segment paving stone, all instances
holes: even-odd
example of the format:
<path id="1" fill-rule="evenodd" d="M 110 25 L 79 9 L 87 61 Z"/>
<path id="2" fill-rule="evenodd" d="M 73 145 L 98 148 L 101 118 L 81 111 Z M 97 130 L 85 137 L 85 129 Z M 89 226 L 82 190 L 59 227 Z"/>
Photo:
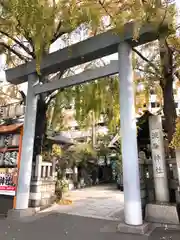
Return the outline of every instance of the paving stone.
<path id="1" fill-rule="evenodd" d="M 115 186 L 111 185 L 113 186 L 100 186 L 73 191 L 67 194 L 67 198 L 72 200 L 73 204 L 70 206 L 56 206 L 56 211 L 63 213 L 78 215 L 83 216 L 87 216 L 92 217 L 92 215 L 98 218 L 111 219 L 115 219 L 122 218 L 117 215 L 112 216 L 117 212 L 120 212 L 123 207 L 124 198 L 123 193 L 117 190 Z"/>

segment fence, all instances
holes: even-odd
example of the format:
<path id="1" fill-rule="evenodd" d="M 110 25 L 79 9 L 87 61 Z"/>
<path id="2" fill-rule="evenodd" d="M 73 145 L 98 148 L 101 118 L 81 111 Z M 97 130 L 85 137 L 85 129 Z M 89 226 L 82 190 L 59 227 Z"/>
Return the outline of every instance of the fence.
<path id="1" fill-rule="evenodd" d="M 143 159 L 139 160 L 140 167 L 140 171 L 141 181 L 142 201 L 144 204 L 156 202 L 155 196 L 154 181 L 153 170 L 152 159 Z M 180 202 L 179 197 L 178 180 L 177 167 L 176 163 L 176 159 L 166 159 L 167 169 L 168 182 L 170 198 L 170 203 L 178 203 Z"/>

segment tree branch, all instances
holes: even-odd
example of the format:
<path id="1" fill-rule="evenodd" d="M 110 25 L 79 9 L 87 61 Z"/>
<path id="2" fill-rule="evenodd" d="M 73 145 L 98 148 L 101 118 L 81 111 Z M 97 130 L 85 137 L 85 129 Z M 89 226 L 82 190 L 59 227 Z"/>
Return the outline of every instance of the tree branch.
<path id="1" fill-rule="evenodd" d="M 144 56 L 136 49 L 134 48 L 132 48 L 133 51 L 139 55 L 137 56 L 139 56 L 151 66 L 157 73 L 158 74 L 154 73 L 155 74 L 160 77 L 162 78 L 159 70 L 155 65 Z M 180 81 L 180 75 L 178 71 L 174 71 L 173 75 L 174 74 Z M 137 69 L 140 70 L 141 72 L 142 68 L 141 70 L 139 69 Z M 145 70 L 144 72 L 146 72 Z"/>
<path id="2" fill-rule="evenodd" d="M 160 72 L 158 68 L 150 61 L 137 50 L 138 49 L 132 48 L 133 51 L 146 62 L 159 74 L 160 74 Z"/>
<path id="3" fill-rule="evenodd" d="M 158 27 L 158 31 L 156 32 L 160 33 L 161 32 L 160 29 L 161 29 L 163 25 L 165 20 L 166 20 L 166 18 L 168 11 L 168 5 L 166 5 L 165 13 L 161 22 Z M 160 7 L 162 3 L 161 0 L 160 0 L 158 6 L 159 4 L 159 8 Z M 164 9 L 164 8 L 163 7 L 163 9 Z"/>
<path id="4" fill-rule="evenodd" d="M 50 104 L 48 103 L 52 102 L 50 101 L 54 99 L 59 91 L 60 90 L 56 90 L 54 91 L 50 94 L 46 100 L 46 104 Z"/>
<path id="5" fill-rule="evenodd" d="M 5 43 L 4 42 L 0 42 L 0 46 L 1 46 L 10 51 L 14 54 L 20 59 L 23 61 L 28 62 L 28 60 L 25 56 L 21 56 L 23 55 L 21 54 L 11 47 Z"/>
<path id="6" fill-rule="evenodd" d="M 57 93 L 58 93 L 59 90 L 55 90 L 55 91 L 48 92 L 48 96 L 46 100 L 46 104 L 49 104 L 51 100 L 55 98 Z M 60 72 L 55 76 L 60 79 L 61 79 L 61 78 L 64 74 L 64 73 L 68 72 L 66 71 L 68 70 Z M 61 91 L 64 91 L 64 89 L 61 89 Z"/>
<path id="7" fill-rule="evenodd" d="M 100 0 L 98 0 L 98 1 L 100 5 L 104 10 L 109 17 L 111 18 L 112 22 L 116 23 L 115 22 L 113 16 L 110 14 L 104 5 L 104 4 L 105 3 Z"/>
<path id="8" fill-rule="evenodd" d="M 59 33 L 57 30 L 53 37 L 51 41 L 50 40 L 51 44 L 54 42 L 63 35 L 66 34 L 70 33 L 74 30 L 71 28 L 66 28 L 68 29 L 64 28 L 63 30 L 63 27 L 60 31 L 60 27 L 62 26 L 59 26 Z"/>
<path id="9" fill-rule="evenodd" d="M 160 75 L 159 75 L 155 72 L 148 70 L 148 71 L 141 68 L 137 68 L 139 67 L 135 68 L 139 71 L 146 73 L 148 73 L 154 75 L 158 77 L 160 77 Z"/>
<path id="10" fill-rule="evenodd" d="M 24 34 L 24 36 L 28 41 L 31 45 L 34 51 L 34 48 L 33 41 L 28 32 L 29 31 L 27 31 L 23 28 L 19 19 L 17 17 L 16 19 L 18 23 L 18 25 L 16 25 L 16 29 L 20 34 L 23 30 Z"/>
<path id="11" fill-rule="evenodd" d="M 6 7 L 7 9 L 6 5 L 6 2 L 4 0 L 0 0 L 0 5 L 5 8 Z"/>
<path id="12" fill-rule="evenodd" d="M 174 52 L 178 52 L 176 53 L 180 54 L 180 49 L 178 49 L 174 47 L 170 46 L 172 47 L 168 47 Z"/>
<path id="13" fill-rule="evenodd" d="M 62 21 L 60 20 L 58 24 L 55 32 L 51 41 L 51 43 L 52 43 L 57 40 L 61 26 L 62 26 Z"/>
<path id="14" fill-rule="evenodd" d="M 21 105 L 23 102 L 25 106 L 26 104 L 26 96 L 24 92 L 20 90 L 19 93 L 21 94 L 22 100 Z"/>
<path id="15" fill-rule="evenodd" d="M 31 52 L 29 48 L 25 46 L 23 45 L 25 44 L 23 44 L 18 40 L 15 38 L 11 36 L 7 33 L 1 30 L 0 29 L 0 33 L 11 39 L 23 49 L 23 50 L 34 58 L 35 58 L 35 56 L 33 52 Z"/>
<path id="16" fill-rule="evenodd" d="M 180 71 L 175 71 L 174 74 L 180 81 Z"/>

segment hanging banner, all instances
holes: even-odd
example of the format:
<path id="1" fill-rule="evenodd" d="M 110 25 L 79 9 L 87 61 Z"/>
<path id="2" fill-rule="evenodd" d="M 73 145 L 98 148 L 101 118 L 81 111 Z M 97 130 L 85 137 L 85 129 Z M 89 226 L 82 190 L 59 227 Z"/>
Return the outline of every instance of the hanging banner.
<path id="1" fill-rule="evenodd" d="M 0 118 L 3 119 L 9 119 L 19 117 L 25 114 L 25 106 L 20 104 L 9 104 L 11 105 L 4 106 L 0 106 Z"/>
<path id="2" fill-rule="evenodd" d="M 18 175 L 18 168 L 1 168 L 0 171 L 0 195 L 4 195 L 15 196 L 16 192 L 17 181 Z"/>

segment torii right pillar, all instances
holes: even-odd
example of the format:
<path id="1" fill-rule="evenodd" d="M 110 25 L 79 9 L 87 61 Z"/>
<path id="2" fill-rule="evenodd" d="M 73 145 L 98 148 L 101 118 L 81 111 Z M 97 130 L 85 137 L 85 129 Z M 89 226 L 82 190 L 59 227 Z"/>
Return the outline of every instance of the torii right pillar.
<path id="1" fill-rule="evenodd" d="M 124 193 L 124 205 L 125 223 L 132 226 L 138 226 L 143 224 L 142 213 L 141 197 L 140 186 L 140 179 L 139 166 L 137 144 L 137 137 L 136 120 L 135 113 L 134 90 L 133 79 L 132 56 L 132 48 L 128 43 L 124 42 L 119 45 L 118 50 L 119 58 L 119 62 L 120 100 L 120 111 L 122 146 L 123 175 Z"/>

